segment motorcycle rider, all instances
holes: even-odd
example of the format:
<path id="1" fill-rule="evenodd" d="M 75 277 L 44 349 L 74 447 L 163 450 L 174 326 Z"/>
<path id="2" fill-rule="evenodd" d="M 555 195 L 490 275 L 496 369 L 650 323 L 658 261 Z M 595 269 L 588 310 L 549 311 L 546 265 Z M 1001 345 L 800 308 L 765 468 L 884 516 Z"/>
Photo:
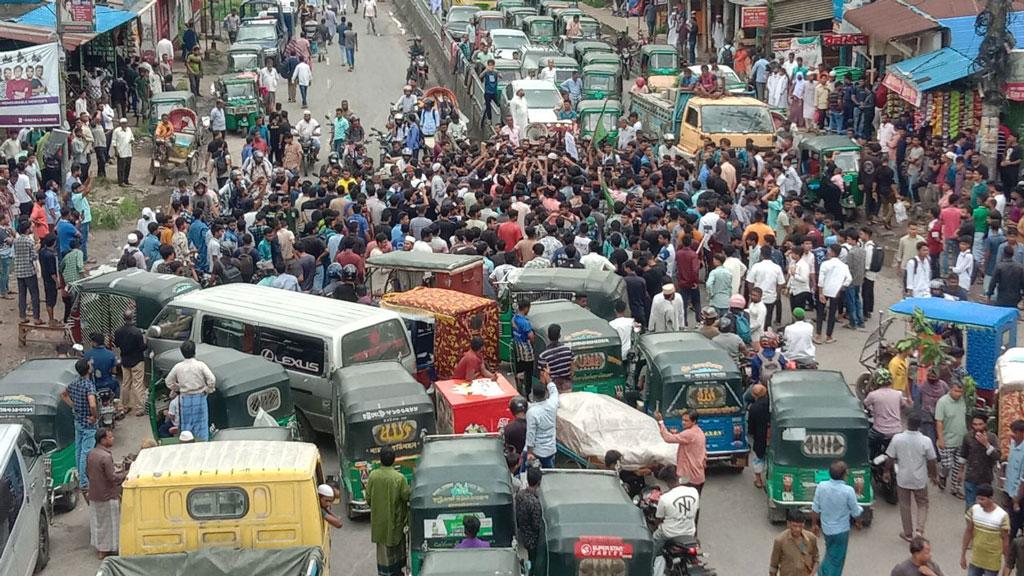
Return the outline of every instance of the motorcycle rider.
<path id="1" fill-rule="evenodd" d="M 242 173 L 249 181 L 254 182 L 261 177 L 266 179 L 270 179 L 273 173 L 273 166 L 270 161 L 266 158 L 263 152 L 259 150 L 255 150 L 250 158 L 242 165 Z"/>
<path id="2" fill-rule="evenodd" d="M 719 334 L 712 338 L 712 342 L 718 345 L 727 351 L 732 358 L 739 364 L 749 358 L 749 351 L 741 337 L 736 334 L 734 330 L 734 323 L 732 318 L 728 316 L 723 316 L 718 321 Z"/>
<path id="3" fill-rule="evenodd" d="M 814 325 L 805 320 L 805 310 L 799 306 L 792 310 L 794 322 L 784 328 L 783 335 L 783 351 L 786 358 L 796 366 L 816 366 L 816 349 L 813 341 L 814 335 Z"/>
<path id="4" fill-rule="evenodd" d="M 424 107 L 420 114 L 420 129 L 424 138 L 433 137 L 436 133 L 439 126 L 441 118 L 439 113 L 434 107 L 434 101 L 431 97 L 424 99 Z"/>
<path id="5" fill-rule="evenodd" d="M 356 291 L 356 282 L 358 274 L 356 266 L 352 264 L 346 264 L 341 271 L 341 283 L 335 287 L 332 296 L 335 299 L 351 302 L 355 303 L 358 299 Z"/>
<path id="6" fill-rule="evenodd" d="M 902 431 L 901 410 L 903 406 L 910 406 L 910 401 L 905 398 L 902 392 L 892 388 L 893 379 L 889 369 L 879 368 L 875 373 L 873 379 L 874 390 L 865 397 L 862 405 L 872 414 L 872 424 L 868 435 L 869 455 L 872 459 L 878 455 L 884 452 L 893 436 Z"/>
<path id="7" fill-rule="evenodd" d="M 680 543 L 694 540 L 696 535 L 696 517 L 699 509 L 700 495 L 696 489 L 687 485 L 689 480 L 678 476 L 676 466 L 670 465 L 661 469 L 656 477 L 667 485 L 667 490 L 663 491 L 658 502 L 655 517 L 661 522 L 652 534 L 655 558 L 653 575 L 661 575 L 665 573 L 665 559 L 662 555 L 663 549 L 667 543 L 675 541 Z"/>
<path id="8" fill-rule="evenodd" d="M 404 115 L 415 111 L 417 106 L 418 100 L 414 94 L 413 96 L 411 85 L 407 84 L 403 87 L 403 95 L 396 101 L 395 106 L 399 108 Z"/>
<path id="9" fill-rule="evenodd" d="M 303 110 L 303 118 L 293 128 L 293 133 L 299 137 L 300 145 L 302 143 L 304 150 L 308 144 L 312 151 L 314 161 L 318 160 L 318 156 L 320 149 L 320 141 L 321 129 L 319 124 L 312 116 L 310 110 Z"/>

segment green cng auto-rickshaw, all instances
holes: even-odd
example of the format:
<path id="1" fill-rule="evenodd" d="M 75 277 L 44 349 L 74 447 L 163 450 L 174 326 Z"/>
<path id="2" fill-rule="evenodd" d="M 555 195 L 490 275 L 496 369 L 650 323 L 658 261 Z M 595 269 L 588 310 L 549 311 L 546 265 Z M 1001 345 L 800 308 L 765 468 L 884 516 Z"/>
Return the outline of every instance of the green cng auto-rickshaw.
<path id="1" fill-rule="evenodd" d="M 288 373 L 282 365 L 238 351 L 241 347 L 241 341 L 252 335 L 227 333 L 225 326 L 209 326 L 210 330 L 222 332 L 215 337 L 221 341 L 238 340 L 238 349 L 201 344 L 196 347 L 196 358 L 207 365 L 215 377 L 215 391 L 209 398 L 209 422 L 212 430 L 252 426 L 261 409 L 281 426 L 294 428 L 294 409 Z M 153 359 L 153 378 L 150 385 L 148 408 L 153 437 L 162 443 L 174 443 L 176 437 L 167 421 L 172 401 L 165 383 L 165 378 L 173 366 L 183 360 L 180 351 L 172 348 Z"/>
<path id="2" fill-rule="evenodd" d="M 769 521 L 783 522 L 787 508 L 811 506 L 817 484 L 829 479 L 829 466 L 836 458 L 845 461 L 849 470 L 847 481 L 854 489 L 858 501 L 865 509 L 860 519 L 865 526 L 871 524 L 873 499 L 868 442 L 869 422 L 861 404 L 851 391 L 840 372 L 820 370 L 777 371 L 768 383 L 771 412 L 770 436 L 766 456 L 766 487 Z"/>
<path id="3" fill-rule="evenodd" d="M 186 108 L 194 111 L 197 110 L 196 103 L 196 96 L 189 91 L 166 91 L 151 96 L 150 101 L 150 111 L 148 121 L 148 128 L 151 135 L 155 133 L 155 129 L 163 114 L 168 114 L 176 108 Z"/>
<path id="4" fill-rule="evenodd" d="M 515 550 L 508 548 L 474 548 L 472 549 L 433 550 L 426 552 L 420 572 L 420 576 L 519 576 L 523 574 Z"/>
<path id="5" fill-rule="evenodd" d="M 262 64 L 260 61 L 261 48 L 252 44 L 235 44 L 230 47 L 227 54 L 228 68 L 228 73 L 247 72 L 255 72 L 259 70 Z"/>
<path id="6" fill-rule="evenodd" d="M 520 29 L 523 19 L 538 15 L 538 9 L 530 6 L 513 6 L 503 10 L 505 21 L 505 26 L 511 28 Z"/>
<path id="7" fill-rule="evenodd" d="M 554 20 L 551 16 L 528 16 L 522 20 L 521 30 L 526 33 L 532 44 L 549 44 L 553 43 L 555 37 Z"/>
<path id="8" fill-rule="evenodd" d="M 604 320 L 574 303 L 564 300 L 533 302 L 528 317 L 535 333 L 534 350 L 538 356 L 551 344 L 548 339 L 548 328 L 557 323 L 561 328 L 561 341 L 572 348 L 574 369 L 573 390 L 599 393 L 622 398 L 624 393 L 625 372 L 621 355 L 621 342 L 618 333 Z"/>
<path id="9" fill-rule="evenodd" d="M 499 346 L 502 361 L 511 360 L 511 320 L 519 300 L 524 298 L 530 301 L 565 299 L 580 304 L 602 319 L 609 321 L 615 318 L 614 304 L 620 300 L 629 304 L 623 278 L 612 272 L 581 269 L 560 269 L 556 275 L 547 270 L 537 269 L 516 269 L 507 276 L 499 291 L 500 319 L 501 328 Z"/>
<path id="10" fill-rule="evenodd" d="M 581 136 L 594 138 L 598 133 L 597 127 L 603 124 L 603 133 L 614 142 L 618 134 L 618 118 L 624 113 L 621 104 L 618 100 L 582 100 L 577 107 L 577 122 L 580 128 Z"/>
<path id="11" fill-rule="evenodd" d="M 813 205 L 819 200 L 819 191 L 823 181 L 831 178 L 832 174 L 827 174 L 825 169 L 830 160 L 841 172 L 846 187 L 840 201 L 845 212 L 853 212 L 864 202 L 864 192 L 859 185 L 859 163 L 861 155 L 861 146 L 851 139 L 842 135 L 820 135 L 806 137 L 798 145 L 802 170 L 805 175 L 806 190 L 804 196 L 804 202 Z"/>
<path id="12" fill-rule="evenodd" d="M 583 84 L 583 100 L 603 100 L 610 97 L 617 97 L 622 91 L 621 67 L 616 64 L 591 64 L 583 67 L 581 77 Z"/>
<path id="13" fill-rule="evenodd" d="M 86 277 L 75 284 L 79 297 L 81 332 L 86 335 L 93 333 L 100 333 L 111 339 L 114 332 L 124 324 L 124 311 L 134 311 L 135 326 L 145 331 L 156 316 L 170 300 L 177 296 L 201 288 L 193 279 L 170 274 L 158 274 L 134 268 Z"/>
<path id="14" fill-rule="evenodd" d="M 605 42 L 596 40 L 585 40 L 574 43 L 572 56 L 582 65 L 583 58 L 587 53 L 594 52 L 615 53 L 615 49 L 609 44 Z"/>
<path id="15" fill-rule="evenodd" d="M 390 446 L 396 454 L 395 466 L 411 484 L 415 466 L 423 445 L 423 437 L 435 432 L 435 419 L 432 401 L 420 383 L 398 362 L 377 362 L 346 367 L 337 372 L 333 379 L 333 419 L 335 442 L 340 461 L 342 500 L 349 518 L 369 512 L 365 494 L 365 484 L 370 472 L 379 465 L 379 453 L 383 447 Z"/>
<path id="16" fill-rule="evenodd" d="M 746 418 L 743 408 L 743 375 L 733 359 L 726 351 L 700 334 L 688 332 L 648 333 L 640 336 L 634 349 L 634 360 L 629 369 L 630 390 L 637 390 L 644 402 L 645 411 L 652 415 L 658 410 L 664 415 L 666 427 L 674 431 L 682 430 L 681 414 L 695 409 L 706 438 L 707 459 L 722 461 L 740 469 L 747 465 L 749 451 L 746 430 Z"/>
<path id="17" fill-rule="evenodd" d="M 533 574 L 538 576 L 597 575 L 651 575 L 654 558 L 653 541 L 642 512 L 630 499 L 616 474 L 612 471 L 592 470 L 545 470 L 539 491 L 543 518 Z"/>
<path id="18" fill-rule="evenodd" d="M 649 44 L 641 47 L 640 55 L 641 57 L 641 74 L 646 77 L 655 76 L 677 76 L 680 72 L 680 65 L 678 53 L 675 47 L 665 44 Z"/>
<path id="19" fill-rule="evenodd" d="M 604 64 L 612 66 L 616 66 L 620 65 L 620 58 L 617 54 L 602 52 L 592 51 L 585 54 L 582 59 L 581 69 L 593 64 Z"/>
<path id="20" fill-rule="evenodd" d="M 66 387 L 78 377 L 74 367 L 76 359 L 28 359 L 0 379 L 0 422 L 7 423 L 14 422 L 23 424 L 49 460 L 49 501 L 56 510 L 69 511 L 75 507 L 78 497 L 78 475 L 75 446 L 75 428 L 72 409 L 60 398 Z"/>
<path id="21" fill-rule="evenodd" d="M 225 101 L 225 114 L 226 128 L 231 131 L 238 131 L 245 134 L 249 128 L 255 125 L 256 118 L 262 115 L 263 111 L 257 88 L 257 75 L 253 71 L 222 75 L 217 82 L 217 96 Z"/>
<path id="22" fill-rule="evenodd" d="M 498 434 L 465 434 L 460 435 L 428 436 L 425 440 L 411 490 L 411 512 L 409 534 L 410 567 L 413 576 L 418 576 L 425 553 L 431 549 L 453 549 L 464 537 L 462 518 L 468 514 L 479 518 L 481 527 L 478 537 L 489 542 L 492 547 L 510 547 L 514 530 L 514 520 L 511 479 L 504 453 L 503 442 Z"/>

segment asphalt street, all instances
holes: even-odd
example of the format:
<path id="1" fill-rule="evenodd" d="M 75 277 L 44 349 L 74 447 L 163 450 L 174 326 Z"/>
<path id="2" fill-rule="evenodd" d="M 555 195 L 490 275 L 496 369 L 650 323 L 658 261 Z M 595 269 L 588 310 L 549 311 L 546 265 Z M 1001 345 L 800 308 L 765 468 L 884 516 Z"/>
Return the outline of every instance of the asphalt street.
<path id="1" fill-rule="evenodd" d="M 407 42 L 402 28 L 389 14 L 394 4 L 381 3 L 377 27 L 381 37 L 368 36 L 362 16 L 354 17 L 361 43 L 353 73 L 340 63 L 337 42 L 329 48 L 329 62 L 315 62 L 309 108 L 320 122 L 345 98 L 366 127 L 384 127 L 388 103 L 400 96 L 407 60 Z M 724 576 L 766 573 L 773 537 L 784 528 L 768 523 L 764 493 L 753 486 L 753 477 L 749 469 L 738 475 L 727 471 L 710 471 L 701 504 L 700 537 L 711 566 Z M 900 531 L 898 508 L 882 502 L 876 504 L 873 526 L 853 533 L 846 572 L 851 575 L 887 575 L 894 564 L 907 557 L 907 545 L 897 537 Z M 81 502 L 75 511 L 57 516 L 51 529 L 53 548 L 51 561 L 44 576 L 92 575 L 99 563 L 89 545 L 87 506 Z M 930 512 L 925 535 L 932 540 L 935 559 L 947 574 L 958 574 L 959 547 L 963 526 L 963 502 L 932 488 Z M 369 539 L 369 522 L 365 519 L 349 521 L 332 535 L 331 566 L 333 576 L 369 576 L 375 573 L 375 554 Z M 837 328 L 839 343 L 818 347 L 818 358 L 823 368 L 841 370 L 850 383 L 863 371 L 857 360 L 868 333 Z M 115 432 L 117 457 L 135 451 L 149 430 L 143 419 L 130 418 L 119 424 Z M 888 306 L 899 296 L 895 273 L 888 272 L 877 284 L 879 307 Z M 321 438 L 320 446 L 327 472 L 336 475 L 338 465 L 331 439 Z M 301 118 L 301 103 L 284 103 L 294 123 Z M 229 140 L 233 154 L 237 154 L 241 141 L 234 137 Z M 872 327 L 877 324 L 878 314 L 869 322 Z M 278 101 L 287 100 L 282 90 Z"/>

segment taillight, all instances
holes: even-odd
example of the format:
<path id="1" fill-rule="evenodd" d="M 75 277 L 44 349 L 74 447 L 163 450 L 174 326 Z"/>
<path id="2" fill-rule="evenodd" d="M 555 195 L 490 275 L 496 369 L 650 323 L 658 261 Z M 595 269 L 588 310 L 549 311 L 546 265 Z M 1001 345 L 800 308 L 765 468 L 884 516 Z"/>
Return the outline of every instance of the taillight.
<path id="1" fill-rule="evenodd" d="M 698 548 L 694 547 L 689 547 L 687 548 L 686 549 L 686 555 L 690 557 L 694 557 L 698 556 L 699 552 Z"/>

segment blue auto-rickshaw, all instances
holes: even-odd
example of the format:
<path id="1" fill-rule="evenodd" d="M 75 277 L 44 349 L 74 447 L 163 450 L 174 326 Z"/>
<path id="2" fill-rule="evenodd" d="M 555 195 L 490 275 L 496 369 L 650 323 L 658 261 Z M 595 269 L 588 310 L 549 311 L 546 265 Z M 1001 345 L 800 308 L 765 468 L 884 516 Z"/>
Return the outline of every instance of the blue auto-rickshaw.
<path id="1" fill-rule="evenodd" d="M 951 326 L 961 331 L 965 356 L 964 366 L 976 383 L 979 396 L 990 402 L 997 387 L 995 368 L 998 358 L 1005 350 L 1016 346 L 1018 312 L 1017 308 L 1001 307 L 971 302 L 950 300 L 942 298 L 924 297 L 904 299 L 890 306 L 889 311 L 896 316 L 908 318 L 919 308 L 929 321 L 941 326 Z"/>

